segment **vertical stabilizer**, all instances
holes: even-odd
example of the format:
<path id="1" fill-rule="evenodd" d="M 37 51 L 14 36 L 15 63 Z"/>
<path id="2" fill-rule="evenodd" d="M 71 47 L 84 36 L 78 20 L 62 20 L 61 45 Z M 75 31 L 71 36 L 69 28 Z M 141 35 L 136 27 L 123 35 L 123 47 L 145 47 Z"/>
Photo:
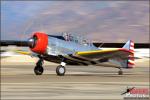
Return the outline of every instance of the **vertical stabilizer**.
<path id="1" fill-rule="evenodd" d="M 128 58 L 125 62 L 126 62 L 126 65 L 123 65 L 127 68 L 133 68 L 135 64 L 134 59 L 134 42 L 131 40 L 130 40 L 122 47 L 125 49 L 129 50 L 129 51 L 133 53 L 131 54 L 130 54 Z"/>

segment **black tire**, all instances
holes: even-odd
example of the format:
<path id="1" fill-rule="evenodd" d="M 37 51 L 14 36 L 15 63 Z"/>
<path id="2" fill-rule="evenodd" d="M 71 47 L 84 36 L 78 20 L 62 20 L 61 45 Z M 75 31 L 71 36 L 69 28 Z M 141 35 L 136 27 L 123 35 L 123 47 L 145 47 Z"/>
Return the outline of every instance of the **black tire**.
<path id="1" fill-rule="evenodd" d="M 44 70 L 45 69 L 41 66 L 35 66 L 34 71 L 35 75 L 42 75 Z"/>
<path id="2" fill-rule="evenodd" d="M 56 72 L 58 76 L 64 76 L 66 71 L 65 67 L 60 65 L 60 67 L 59 65 L 56 69 Z"/>
<path id="3" fill-rule="evenodd" d="M 118 75 L 123 75 L 123 71 L 121 70 L 119 70 L 118 73 Z"/>

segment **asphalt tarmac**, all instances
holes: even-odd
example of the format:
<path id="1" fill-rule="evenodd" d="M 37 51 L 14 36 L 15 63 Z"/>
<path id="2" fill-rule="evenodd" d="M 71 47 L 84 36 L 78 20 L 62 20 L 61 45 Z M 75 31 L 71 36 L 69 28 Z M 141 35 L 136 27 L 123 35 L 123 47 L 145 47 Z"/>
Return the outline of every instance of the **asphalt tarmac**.
<path id="1" fill-rule="evenodd" d="M 109 68 L 98 66 L 66 66 L 66 72 L 65 76 L 57 76 L 55 72 L 56 65 L 50 65 L 52 64 L 46 65 L 44 66 L 45 70 L 43 75 L 39 76 L 34 75 L 33 71 L 34 65 L 32 64 L 17 64 L 13 65 L 5 64 L 1 65 L 1 100 L 13 99 L 22 100 L 22 99 L 27 100 L 36 100 L 34 99 L 42 100 L 46 99 L 51 100 L 59 100 L 65 99 L 63 100 L 82 99 L 91 100 L 98 99 L 96 100 L 112 99 L 117 100 L 117 99 L 121 100 L 126 96 L 121 94 L 126 91 L 127 87 L 145 88 L 149 88 L 149 65 L 144 63 L 142 63 L 138 65 L 133 69 L 124 69 L 124 75 L 118 75 L 117 73 L 118 69 L 114 68 Z"/>

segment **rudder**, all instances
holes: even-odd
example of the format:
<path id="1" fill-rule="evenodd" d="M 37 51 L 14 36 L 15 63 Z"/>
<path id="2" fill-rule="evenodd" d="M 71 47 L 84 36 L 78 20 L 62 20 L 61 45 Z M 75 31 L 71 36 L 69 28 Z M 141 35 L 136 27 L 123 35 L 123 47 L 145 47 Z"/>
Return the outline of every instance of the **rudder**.
<path id="1" fill-rule="evenodd" d="M 131 40 L 130 40 L 122 47 L 130 51 L 131 52 L 133 53 L 131 54 L 130 54 L 127 60 L 126 61 L 126 66 L 124 67 L 129 68 L 133 68 L 135 66 L 134 57 L 134 42 Z"/>

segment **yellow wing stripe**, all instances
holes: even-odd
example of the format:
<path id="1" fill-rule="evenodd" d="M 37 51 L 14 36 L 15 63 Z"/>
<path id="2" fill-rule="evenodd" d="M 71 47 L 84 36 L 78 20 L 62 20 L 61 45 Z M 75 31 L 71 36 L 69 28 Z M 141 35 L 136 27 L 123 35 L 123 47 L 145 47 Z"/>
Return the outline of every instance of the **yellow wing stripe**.
<path id="1" fill-rule="evenodd" d="M 86 51 L 80 52 L 76 52 L 77 55 L 86 55 L 99 53 L 104 53 L 109 52 L 118 51 L 118 49 L 111 49 L 107 50 L 98 50 Z"/>
<path id="2" fill-rule="evenodd" d="M 31 55 L 31 53 L 29 52 L 19 50 L 15 50 L 16 53 L 18 53 L 26 55 Z"/>

